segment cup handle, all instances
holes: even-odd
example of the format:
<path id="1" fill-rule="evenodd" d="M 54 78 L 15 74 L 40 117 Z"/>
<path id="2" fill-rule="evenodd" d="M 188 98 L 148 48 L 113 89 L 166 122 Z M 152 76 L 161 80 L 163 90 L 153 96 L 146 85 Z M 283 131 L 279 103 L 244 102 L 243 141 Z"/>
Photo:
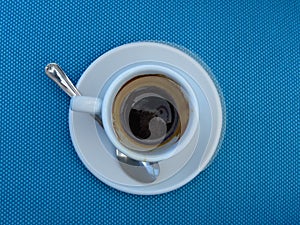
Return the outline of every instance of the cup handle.
<path id="1" fill-rule="evenodd" d="M 93 97 L 81 96 L 75 96 L 71 98 L 70 107 L 71 110 L 77 112 L 81 112 L 88 113 L 92 115 L 97 116 L 101 115 L 102 101 L 101 99 Z"/>

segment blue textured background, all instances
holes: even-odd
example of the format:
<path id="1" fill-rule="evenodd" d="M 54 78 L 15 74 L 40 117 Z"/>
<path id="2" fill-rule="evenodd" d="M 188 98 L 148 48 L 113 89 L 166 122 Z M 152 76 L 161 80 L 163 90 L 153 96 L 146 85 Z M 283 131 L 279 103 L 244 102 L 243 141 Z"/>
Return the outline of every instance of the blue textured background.
<path id="1" fill-rule="evenodd" d="M 201 223 L 216 224 L 227 223 L 300 224 L 300 60 L 300 2 L 295 0 L 251 1 L 247 0 L 223 1 L 218 0 L 204 1 L 162 1 L 158 0 L 140 1 L 19 1 L 2 1 L 1 6 L 1 160 L 1 216 L 1 224 L 24 224 L 111 223 L 115 224 L 134 223 Z M 98 180 L 86 169 L 77 156 L 70 139 L 68 128 L 68 110 L 69 98 L 44 75 L 44 68 L 47 63 L 54 61 L 60 64 L 75 83 L 92 61 L 105 52 L 122 44 L 142 40 L 154 40 L 171 42 L 186 47 L 198 55 L 211 69 L 223 91 L 227 110 L 227 128 L 223 144 L 213 164 L 187 185 L 173 192 L 157 196 L 136 196 L 120 192 L 109 187 Z"/>

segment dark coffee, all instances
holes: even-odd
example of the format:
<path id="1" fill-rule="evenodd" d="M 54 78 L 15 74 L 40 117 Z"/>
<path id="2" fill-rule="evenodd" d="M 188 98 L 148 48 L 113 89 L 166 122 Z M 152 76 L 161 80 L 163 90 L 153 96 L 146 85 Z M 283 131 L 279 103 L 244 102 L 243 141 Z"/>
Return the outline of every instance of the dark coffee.
<path id="1" fill-rule="evenodd" d="M 142 99 L 135 103 L 132 107 L 129 114 L 129 126 L 131 131 L 133 135 L 139 139 L 152 139 L 159 138 L 165 134 L 164 141 L 173 134 L 176 128 L 179 124 L 179 116 L 176 108 L 171 102 L 166 99 L 159 97 L 154 96 L 150 96 Z M 151 130 L 151 126 L 156 129 Z M 166 135 L 164 132 L 161 131 L 166 131 Z"/>
<path id="2" fill-rule="evenodd" d="M 163 75 L 157 74 L 147 74 L 138 76 L 127 82 L 119 91 L 115 98 L 113 108 L 113 112 L 114 128 L 120 142 L 127 147 L 134 150 L 141 151 L 151 150 L 167 144 L 172 144 L 179 140 L 186 128 L 188 122 L 189 110 L 189 106 L 182 88 L 174 81 Z"/>

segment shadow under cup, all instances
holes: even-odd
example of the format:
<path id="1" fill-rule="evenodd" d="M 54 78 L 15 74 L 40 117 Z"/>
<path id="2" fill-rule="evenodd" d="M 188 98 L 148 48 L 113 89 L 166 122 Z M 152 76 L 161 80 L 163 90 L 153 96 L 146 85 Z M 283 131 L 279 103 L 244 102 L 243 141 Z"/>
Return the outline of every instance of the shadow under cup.
<path id="1" fill-rule="evenodd" d="M 160 149 L 166 149 L 180 140 L 187 128 L 190 112 L 189 103 L 187 99 L 187 95 L 184 89 L 177 82 L 162 74 L 141 74 L 126 82 L 120 89 L 116 95 L 113 104 L 112 111 L 114 132 L 120 143 L 127 148 L 136 151 L 142 151 L 142 152 Z"/>

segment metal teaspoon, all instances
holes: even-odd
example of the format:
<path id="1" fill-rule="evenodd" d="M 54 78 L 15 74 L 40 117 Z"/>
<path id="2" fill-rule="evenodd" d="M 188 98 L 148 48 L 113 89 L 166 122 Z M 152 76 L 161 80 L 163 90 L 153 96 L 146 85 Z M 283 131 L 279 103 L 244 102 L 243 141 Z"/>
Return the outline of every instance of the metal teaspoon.
<path id="1" fill-rule="evenodd" d="M 160 168 L 158 162 L 154 162 L 138 161 L 128 157 L 117 149 L 116 149 L 115 153 L 118 160 L 123 170 L 131 177 L 138 181 L 145 183 L 150 183 L 155 181 L 160 173 Z M 77 88 L 76 88 L 71 81 L 60 67 L 60 66 L 54 63 L 49 63 L 45 68 L 45 72 L 49 78 L 53 80 L 63 91 L 71 97 L 81 95 Z M 97 115 L 92 117 L 97 121 L 99 125 L 103 128 L 102 119 Z"/>

